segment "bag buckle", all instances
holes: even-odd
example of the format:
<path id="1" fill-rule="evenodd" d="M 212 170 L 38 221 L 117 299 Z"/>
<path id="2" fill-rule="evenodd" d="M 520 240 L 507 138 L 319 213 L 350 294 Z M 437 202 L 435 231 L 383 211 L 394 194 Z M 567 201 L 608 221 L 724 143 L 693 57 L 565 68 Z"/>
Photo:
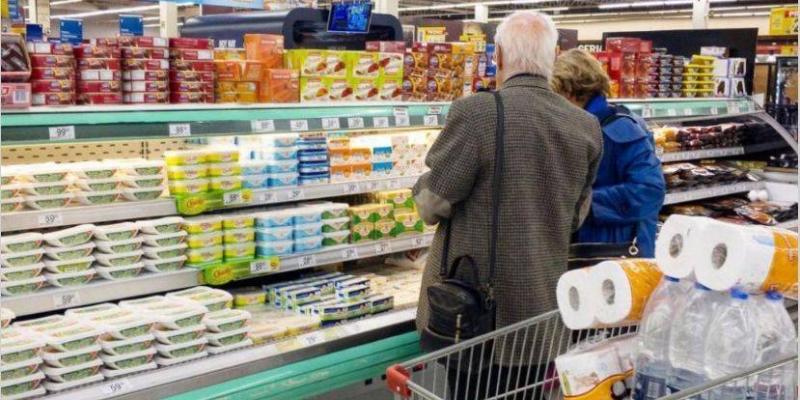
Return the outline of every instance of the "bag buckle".
<path id="1" fill-rule="evenodd" d="M 639 254 L 639 250 L 637 244 L 638 237 L 634 237 L 634 238 L 631 245 L 628 250 L 629 254 L 634 257 L 635 257 Z"/>
<path id="2" fill-rule="evenodd" d="M 484 289 L 485 295 L 485 307 L 488 311 L 489 310 L 493 309 L 495 304 L 493 287 L 491 284 L 487 284 Z"/>

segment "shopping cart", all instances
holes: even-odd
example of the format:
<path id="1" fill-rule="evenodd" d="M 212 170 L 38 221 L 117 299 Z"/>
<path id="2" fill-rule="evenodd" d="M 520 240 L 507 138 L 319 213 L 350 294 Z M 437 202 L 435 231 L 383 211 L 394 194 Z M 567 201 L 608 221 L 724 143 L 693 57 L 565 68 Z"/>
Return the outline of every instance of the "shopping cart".
<path id="1" fill-rule="evenodd" d="M 623 339 L 636 333 L 636 326 L 575 331 L 564 326 L 559 314 L 556 310 L 428 354 L 401 364 L 387 368 L 387 384 L 397 400 L 467 400 L 480 399 L 495 400 L 506 399 L 557 400 L 563 398 L 554 363 L 556 357 L 578 346 L 592 345 L 613 339 Z M 758 367 L 733 376 L 708 382 L 701 386 L 670 395 L 664 400 L 693 399 L 718 399 L 735 400 L 724 396 L 709 396 L 722 388 L 740 386 L 749 391 L 758 390 L 758 377 L 776 368 L 782 368 L 798 362 L 797 355 L 771 364 Z M 498 367 L 491 360 L 504 359 L 507 344 L 511 344 L 510 350 L 515 359 L 524 361 L 520 367 Z M 621 382 L 612 388 L 616 399 L 628 398 L 631 383 L 629 379 L 626 385 Z M 746 397 L 764 399 L 797 399 L 789 396 L 783 397 L 776 394 L 763 397 Z"/>

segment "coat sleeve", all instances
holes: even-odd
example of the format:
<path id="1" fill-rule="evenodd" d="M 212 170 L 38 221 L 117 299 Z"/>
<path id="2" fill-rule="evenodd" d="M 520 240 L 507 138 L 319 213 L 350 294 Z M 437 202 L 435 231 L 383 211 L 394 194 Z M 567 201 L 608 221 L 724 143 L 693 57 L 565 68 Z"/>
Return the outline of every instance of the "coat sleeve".
<path id="1" fill-rule="evenodd" d="M 592 187 L 595 181 L 596 177 L 602 158 L 602 138 L 598 148 L 590 164 L 586 179 L 581 194 L 577 203 L 571 230 L 573 232 L 577 231 L 581 226 L 588 215 L 589 215 L 592 204 L 593 191 Z M 603 138 L 599 126 L 597 124 L 596 129 L 598 137 Z"/>
<path id="2" fill-rule="evenodd" d="M 427 224 L 434 224 L 451 216 L 453 206 L 467 198 L 471 192 L 480 168 L 480 160 L 477 141 L 475 137 L 479 133 L 472 129 L 476 124 L 467 112 L 463 111 L 464 102 L 454 102 L 448 115 L 445 126 L 429 151 L 426 158 L 426 164 L 431 170 L 421 176 L 414 188 L 414 195 L 420 215 Z"/>
<path id="3" fill-rule="evenodd" d="M 617 174 L 621 179 L 621 183 L 594 188 L 592 204 L 592 217 L 599 222 L 623 224 L 631 224 L 656 215 L 663 205 L 666 189 L 660 162 L 655 153 L 654 146 L 648 136 L 641 139 L 623 143 L 615 143 L 617 155 L 613 164 Z"/>

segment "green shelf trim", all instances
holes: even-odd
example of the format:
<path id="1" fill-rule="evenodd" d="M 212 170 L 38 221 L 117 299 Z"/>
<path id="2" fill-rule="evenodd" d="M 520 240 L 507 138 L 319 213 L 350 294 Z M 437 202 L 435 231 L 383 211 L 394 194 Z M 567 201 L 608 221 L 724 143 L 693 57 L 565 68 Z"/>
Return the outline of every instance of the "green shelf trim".
<path id="1" fill-rule="evenodd" d="M 320 394 L 380 375 L 389 366 L 395 363 L 410 359 L 422 353 L 419 347 L 419 335 L 415 332 L 407 333 L 277 368 L 239 378 L 223 383 L 191 391 L 167 398 L 166 400 L 217 400 L 221 399 L 232 400 L 297 400 Z"/>
<path id="2" fill-rule="evenodd" d="M 746 98 L 740 99 L 685 99 L 648 101 L 631 101 L 621 100 L 617 101 L 611 100 L 612 103 L 623 105 L 638 115 L 647 118 L 667 118 L 698 117 L 718 115 L 721 116 L 757 111 L 752 101 Z"/>

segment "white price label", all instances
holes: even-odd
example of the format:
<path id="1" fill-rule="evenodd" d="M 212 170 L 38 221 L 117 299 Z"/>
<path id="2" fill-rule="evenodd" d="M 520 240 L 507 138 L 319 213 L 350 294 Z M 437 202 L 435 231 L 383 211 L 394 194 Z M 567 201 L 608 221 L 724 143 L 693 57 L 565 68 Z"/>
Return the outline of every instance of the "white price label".
<path id="1" fill-rule="evenodd" d="M 403 185 L 401 180 L 397 179 L 392 179 L 394 180 L 389 181 L 388 186 L 389 189 L 398 189 L 403 188 Z"/>
<path id="2" fill-rule="evenodd" d="M 251 123 L 251 130 L 254 132 L 275 132 L 275 127 L 274 120 L 252 120 Z"/>
<path id="3" fill-rule="evenodd" d="M 306 335 L 301 338 L 300 342 L 305 346 L 312 346 L 321 343 L 325 341 L 325 337 L 323 332 L 318 331 Z"/>
<path id="4" fill-rule="evenodd" d="M 641 112 L 641 116 L 644 118 L 651 118 L 653 115 L 652 109 L 649 105 L 645 105 L 644 107 L 643 105 Z"/>
<path id="5" fill-rule="evenodd" d="M 322 129 L 327 130 L 335 130 L 340 129 L 340 123 L 339 118 L 322 118 L 321 122 L 322 124 Z"/>
<path id="6" fill-rule="evenodd" d="M 410 126 L 410 120 L 408 115 L 395 115 L 395 125 L 399 127 L 406 126 Z"/>
<path id="7" fill-rule="evenodd" d="M 191 135 L 191 124 L 169 124 L 169 137 L 187 137 Z"/>
<path id="8" fill-rule="evenodd" d="M 303 199 L 305 197 L 303 189 L 293 189 L 287 192 L 287 200 L 290 201 Z"/>
<path id="9" fill-rule="evenodd" d="M 349 117 L 348 120 L 348 127 L 351 129 L 360 129 L 364 128 L 364 119 L 361 117 Z"/>
<path id="10" fill-rule="evenodd" d="M 393 110 L 393 114 L 395 117 L 399 116 L 403 116 L 407 117 L 409 116 L 407 107 L 395 107 Z"/>
<path id="11" fill-rule="evenodd" d="M 432 244 L 434 236 L 432 234 L 428 234 L 423 236 L 423 243 L 425 246 L 429 246 Z"/>
<path id="12" fill-rule="evenodd" d="M 80 297 L 79 292 L 75 291 L 76 292 L 69 292 L 53 295 L 53 302 L 55 307 L 60 308 L 64 308 L 73 307 L 80 304 Z"/>
<path id="13" fill-rule="evenodd" d="M 245 201 L 242 191 L 232 191 L 231 192 L 227 192 L 223 194 L 223 206 L 241 205 L 245 203 Z"/>
<path id="14" fill-rule="evenodd" d="M 306 131 L 309 129 L 308 126 L 308 121 L 306 120 L 290 120 L 290 130 L 294 132 L 302 131 Z"/>
<path id="15" fill-rule="evenodd" d="M 356 182 L 351 182 L 347 183 L 342 184 L 342 190 L 343 194 L 350 194 L 359 193 L 360 191 L 359 184 Z"/>
<path id="16" fill-rule="evenodd" d="M 374 181 L 369 181 L 365 183 L 366 187 L 366 191 L 376 191 L 381 189 L 381 181 L 372 180 Z"/>
<path id="17" fill-rule="evenodd" d="M 670 109 L 667 109 L 667 115 L 671 117 L 673 117 L 677 116 L 677 110 L 672 108 L 668 108 Z"/>
<path id="18" fill-rule="evenodd" d="M 359 258 L 358 249 L 355 247 L 351 247 L 349 248 L 343 249 L 341 252 L 341 256 L 342 260 L 358 259 Z"/>
<path id="19" fill-rule="evenodd" d="M 731 114 L 735 114 L 740 112 L 738 103 L 734 102 L 730 102 L 728 106 L 728 113 Z"/>
<path id="20" fill-rule="evenodd" d="M 263 192 L 259 192 L 253 197 L 256 197 L 256 202 L 262 204 L 271 203 L 275 201 L 275 193 L 271 191 L 267 191 Z"/>
<path id="21" fill-rule="evenodd" d="M 104 395 L 108 396 L 115 395 L 120 395 L 124 393 L 130 392 L 133 388 L 133 386 L 128 379 L 124 378 L 116 379 L 109 382 L 105 382 L 102 386 L 101 389 Z"/>
<path id="22" fill-rule="evenodd" d="M 437 126 L 438 124 L 438 116 L 436 115 L 425 115 L 424 118 L 424 125 L 427 126 Z"/>
<path id="23" fill-rule="evenodd" d="M 255 260 L 250 263 L 250 274 L 261 274 L 266 273 L 272 271 L 269 260 Z"/>
<path id="24" fill-rule="evenodd" d="M 382 241 L 375 244 L 375 250 L 376 254 L 381 254 L 390 253 L 392 250 L 391 242 L 387 241 Z"/>
<path id="25" fill-rule="evenodd" d="M 430 106 L 428 109 L 428 114 L 432 114 L 437 115 L 441 114 L 442 112 L 443 107 L 441 106 Z"/>
<path id="26" fill-rule="evenodd" d="M 60 126 L 58 127 L 49 127 L 49 134 L 50 140 L 75 140 L 75 126 Z"/>
<path id="27" fill-rule="evenodd" d="M 389 118 L 387 117 L 374 117 L 373 120 L 373 126 L 376 128 L 389 128 Z"/>
<path id="28" fill-rule="evenodd" d="M 299 268 L 307 268 L 316 265 L 316 256 L 313 254 L 307 254 L 309 255 L 304 255 L 299 258 L 298 263 Z"/>
<path id="29" fill-rule="evenodd" d="M 686 116 L 692 116 L 693 114 L 693 109 L 688 107 L 683 109 L 683 115 Z"/>
<path id="30" fill-rule="evenodd" d="M 425 246 L 424 245 L 424 237 L 422 236 L 419 236 L 412 238 L 412 246 L 416 248 Z"/>
<path id="31" fill-rule="evenodd" d="M 59 226 L 63 225 L 63 218 L 62 214 L 58 213 L 47 213 L 49 214 L 38 215 L 38 224 L 40 227 L 55 226 Z"/>
<path id="32" fill-rule="evenodd" d="M 710 114 L 713 115 L 718 115 L 719 113 L 719 109 L 716 107 L 711 107 L 710 110 Z"/>

